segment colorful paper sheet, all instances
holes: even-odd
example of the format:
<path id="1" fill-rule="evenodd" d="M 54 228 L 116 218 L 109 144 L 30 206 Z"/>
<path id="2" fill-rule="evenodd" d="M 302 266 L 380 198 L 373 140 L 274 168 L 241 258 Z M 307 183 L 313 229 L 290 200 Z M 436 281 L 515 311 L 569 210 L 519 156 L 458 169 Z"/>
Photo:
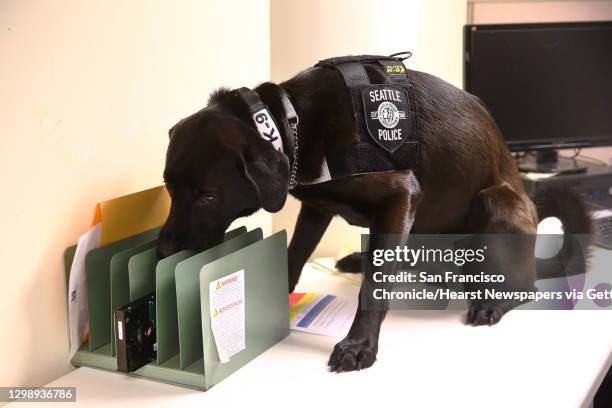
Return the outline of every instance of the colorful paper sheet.
<path id="1" fill-rule="evenodd" d="M 343 299 L 333 295 L 308 292 L 310 293 L 294 293 L 289 295 L 290 317 L 290 328 L 294 330 L 335 337 L 344 337 L 348 332 L 354 318 L 358 303 L 354 300 Z"/>

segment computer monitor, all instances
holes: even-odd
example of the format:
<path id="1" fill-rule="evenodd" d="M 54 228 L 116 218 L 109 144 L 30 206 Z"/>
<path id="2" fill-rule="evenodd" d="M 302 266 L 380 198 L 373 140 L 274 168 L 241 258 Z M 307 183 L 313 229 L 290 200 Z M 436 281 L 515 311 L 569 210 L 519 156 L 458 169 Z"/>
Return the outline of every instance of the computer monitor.
<path id="1" fill-rule="evenodd" d="M 580 168 L 575 162 L 565 163 L 557 162 L 557 149 L 599 146 L 612 146 L 612 22 L 581 22 L 577 23 L 553 23 L 486 25 L 466 25 L 464 33 L 464 84 L 465 90 L 481 98 L 489 109 L 497 123 L 510 150 L 519 152 L 536 151 L 538 161 L 531 163 L 520 163 L 526 170 L 545 171 L 559 171 Z"/>

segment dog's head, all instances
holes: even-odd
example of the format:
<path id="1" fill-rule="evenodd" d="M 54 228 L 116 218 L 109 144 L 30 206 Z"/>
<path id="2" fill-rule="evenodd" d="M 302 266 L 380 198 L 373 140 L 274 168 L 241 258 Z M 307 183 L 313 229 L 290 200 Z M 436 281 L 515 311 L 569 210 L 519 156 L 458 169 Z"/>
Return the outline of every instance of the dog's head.
<path id="1" fill-rule="evenodd" d="M 158 252 L 164 257 L 184 249 L 200 251 L 222 242 L 225 231 L 236 218 L 249 215 L 261 208 L 273 213 L 282 208 L 287 196 L 289 172 L 289 164 L 286 156 L 274 149 L 272 145 L 260 138 L 255 128 L 248 123 L 248 113 L 241 116 L 217 104 L 210 104 L 206 108 L 178 122 L 170 131 L 170 140 L 166 158 L 164 178 L 171 200 L 170 214 L 159 235 Z"/>

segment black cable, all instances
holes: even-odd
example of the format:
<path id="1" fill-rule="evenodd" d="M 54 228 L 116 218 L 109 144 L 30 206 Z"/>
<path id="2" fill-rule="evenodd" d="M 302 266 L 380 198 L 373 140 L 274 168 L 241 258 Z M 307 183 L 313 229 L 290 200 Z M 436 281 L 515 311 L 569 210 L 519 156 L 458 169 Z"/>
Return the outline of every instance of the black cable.
<path id="1" fill-rule="evenodd" d="M 579 155 L 578 158 L 584 161 L 586 161 L 603 166 L 607 166 L 608 164 L 603 160 L 589 156 Z"/>
<path id="2" fill-rule="evenodd" d="M 606 166 L 608 164 L 604 161 L 593 157 L 582 155 L 581 156 L 582 148 L 575 148 L 574 150 L 574 154 L 571 156 L 561 156 L 574 161 L 578 159 L 592 163 L 599 164 L 602 166 Z"/>

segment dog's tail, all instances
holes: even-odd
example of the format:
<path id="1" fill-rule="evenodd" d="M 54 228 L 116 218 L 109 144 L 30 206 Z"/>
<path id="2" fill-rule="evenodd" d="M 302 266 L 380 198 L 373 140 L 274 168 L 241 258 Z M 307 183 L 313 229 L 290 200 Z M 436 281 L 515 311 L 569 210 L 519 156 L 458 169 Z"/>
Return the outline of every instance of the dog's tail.
<path id="1" fill-rule="evenodd" d="M 593 223 L 582 197 L 577 193 L 569 189 L 560 187 L 550 187 L 537 193 L 534 199 L 538 215 L 540 221 L 548 217 L 555 217 L 560 220 L 563 228 L 563 243 L 561 248 L 555 256 L 544 259 L 538 258 L 536 264 L 536 271 L 538 279 L 542 279 L 574 275 L 586 272 L 590 253 L 589 249 L 593 231 Z"/>

